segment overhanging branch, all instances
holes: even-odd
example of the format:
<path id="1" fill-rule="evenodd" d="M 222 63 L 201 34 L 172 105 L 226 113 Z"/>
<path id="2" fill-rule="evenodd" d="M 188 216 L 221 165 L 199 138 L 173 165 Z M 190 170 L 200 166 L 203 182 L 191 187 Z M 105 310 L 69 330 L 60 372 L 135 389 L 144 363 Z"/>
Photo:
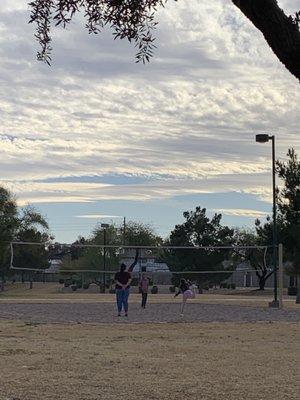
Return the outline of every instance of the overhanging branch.
<path id="1" fill-rule="evenodd" d="M 269 45 L 278 58 L 293 75 L 300 81 L 300 34 L 299 25 L 296 19 L 286 15 L 279 6 L 277 0 L 232 0 L 233 4 L 240 9 L 243 14 L 261 31 Z"/>

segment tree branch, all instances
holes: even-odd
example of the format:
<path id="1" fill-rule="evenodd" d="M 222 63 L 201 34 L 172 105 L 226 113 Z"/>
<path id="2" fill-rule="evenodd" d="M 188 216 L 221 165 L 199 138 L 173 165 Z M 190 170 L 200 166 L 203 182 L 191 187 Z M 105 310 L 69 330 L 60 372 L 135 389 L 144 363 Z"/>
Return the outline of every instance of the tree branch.
<path id="1" fill-rule="evenodd" d="M 275 272 L 273 270 L 268 274 L 267 274 L 265 278 L 266 280 Z"/>
<path id="2" fill-rule="evenodd" d="M 300 81 L 300 33 L 298 21 L 289 16 L 287 16 L 279 6 L 277 0 L 232 0 L 233 4 L 240 9 L 247 18 L 261 31 L 270 47 L 278 58 L 291 73 Z"/>

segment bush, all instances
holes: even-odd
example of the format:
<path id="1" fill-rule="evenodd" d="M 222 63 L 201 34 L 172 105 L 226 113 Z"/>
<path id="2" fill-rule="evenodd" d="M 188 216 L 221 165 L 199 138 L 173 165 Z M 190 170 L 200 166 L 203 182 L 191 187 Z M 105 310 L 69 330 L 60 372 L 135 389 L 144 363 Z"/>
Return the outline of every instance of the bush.
<path id="1" fill-rule="evenodd" d="M 169 289 L 170 294 L 171 293 L 175 293 L 176 289 L 175 286 L 170 286 Z"/>
<path id="2" fill-rule="evenodd" d="M 236 284 L 235 283 L 231 283 L 230 286 L 231 289 L 236 289 Z"/>
<path id="3" fill-rule="evenodd" d="M 71 287 L 72 291 L 76 291 L 77 289 L 77 285 L 73 285 L 75 284 L 71 285 Z"/>
<path id="4" fill-rule="evenodd" d="M 230 284 L 226 282 L 222 282 L 220 285 L 220 288 L 224 288 L 225 289 L 230 288 Z"/>
<path id="5" fill-rule="evenodd" d="M 84 290 L 85 288 L 85 290 L 89 288 L 90 284 L 89 283 L 84 283 L 82 286 Z"/>
<path id="6" fill-rule="evenodd" d="M 209 286 L 209 289 L 211 289 L 215 286 L 211 283 L 207 286 Z"/>
<path id="7" fill-rule="evenodd" d="M 80 289 L 81 289 L 83 285 L 82 282 L 83 281 L 77 281 L 76 284 L 77 288 Z"/>
<path id="8" fill-rule="evenodd" d="M 65 282 L 65 280 L 61 278 L 59 280 L 59 284 L 64 284 Z"/>
<path id="9" fill-rule="evenodd" d="M 288 295 L 292 296 L 296 296 L 297 294 L 297 287 L 291 286 L 289 287 L 288 288 Z"/>
<path id="10" fill-rule="evenodd" d="M 65 287 L 69 287 L 71 284 L 72 283 L 71 280 L 67 279 L 66 281 L 65 279 L 64 286 Z"/>
<path id="11" fill-rule="evenodd" d="M 153 294 L 157 294 L 158 292 L 158 287 L 157 286 L 153 286 L 151 290 L 152 295 Z"/>
<path id="12" fill-rule="evenodd" d="M 115 292 L 116 292 L 114 288 L 110 288 L 109 291 L 110 294 L 115 294 Z"/>

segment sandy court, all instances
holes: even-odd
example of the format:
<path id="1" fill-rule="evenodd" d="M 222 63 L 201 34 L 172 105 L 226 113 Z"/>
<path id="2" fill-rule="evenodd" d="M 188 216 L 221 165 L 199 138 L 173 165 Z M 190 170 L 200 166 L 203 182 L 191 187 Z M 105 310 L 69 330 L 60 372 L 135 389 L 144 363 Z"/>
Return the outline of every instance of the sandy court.
<path id="1" fill-rule="evenodd" d="M 183 397 L 192 400 L 214 400 L 218 399 L 231 400 L 297 400 L 299 392 L 299 345 L 300 341 L 299 324 L 282 322 L 268 323 L 241 323 L 121 324 L 79 324 L 36 324 L 3 320 L 0 323 L 0 385 L 1 389 L 0 400 L 100 400 L 132 399 L 169 400 Z"/>
<path id="2" fill-rule="evenodd" d="M 115 295 L 109 294 L 79 292 L 73 293 L 64 293 L 57 284 L 35 284 L 34 289 L 29 290 L 27 285 L 18 285 L 0 294 L 0 319 L 17 319 L 29 322 L 42 323 L 123 323 L 188 322 L 240 322 L 273 321 L 300 322 L 300 306 L 296 305 L 294 299 L 285 298 L 284 306 L 282 310 L 268 308 L 268 304 L 272 299 L 272 292 L 267 292 L 263 294 L 246 296 L 242 293 L 238 295 L 210 294 L 197 295 L 196 299 L 188 301 L 184 317 L 180 317 L 180 311 L 181 297 L 175 299 L 173 294 L 163 294 L 149 295 L 149 300 L 146 310 L 140 308 L 141 296 L 134 293 L 130 295 L 129 318 L 117 317 Z"/>
<path id="3" fill-rule="evenodd" d="M 135 302 L 130 304 L 129 317 L 117 317 L 116 307 L 114 302 L 41 302 L 31 302 L 26 303 L 16 302 L 7 303 L 0 302 L 0 319 L 17 319 L 29 322 L 42 323 L 136 323 L 189 322 L 242 322 L 273 321 L 300 322 L 300 309 L 286 309 L 280 310 L 257 306 L 244 306 L 233 304 L 191 303 L 186 306 L 184 317 L 180 317 L 180 303 L 150 303 L 145 310 L 140 307 L 139 303 Z"/>

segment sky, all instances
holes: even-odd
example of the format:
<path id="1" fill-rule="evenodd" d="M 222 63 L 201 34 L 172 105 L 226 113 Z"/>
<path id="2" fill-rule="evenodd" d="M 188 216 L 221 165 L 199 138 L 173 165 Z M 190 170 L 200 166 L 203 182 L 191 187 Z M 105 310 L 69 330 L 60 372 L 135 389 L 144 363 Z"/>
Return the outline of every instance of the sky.
<path id="1" fill-rule="evenodd" d="M 51 67 L 35 60 L 38 44 L 34 39 L 34 25 L 28 24 L 29 12 L 26 0 L 1 0 L 0 9 L 0 184 L 15 193 L 19 206 L 32 205 L 46 217 L 57 241 L 70 243 L 80 235 L 89 236 L 98 223 L 121 223 L 123 218 L 149 224 L 165 238 L 177 223 L 183 222 L 182 212 L 205 206 L 209 216 L 221 211 L 225 225 L 253 228 L 256 218 L 264 219 L 272 209 L 271 144 L 255 144 L 255 133 L 267 133 L 276 135 L 276 158 L 284 160 L 289 147 L 293 147 L 300 153 L 299 115 L 300 109 L 299 83 L 281 64 L 265 42 L 262 36 L 229 0 L 171 0 L 157 13 L 156 52 L 149 64 L 135 64 L 135 48 L 125 41 L 115 41 L 108 27 L 101 35 L 91 36 L 85 28 L 82 15 L 78 15 L 67 29 L 53 28 L 53 50 Z M 279 0 L 280 6 L 289 14 L 299 10 L 299 0 Z"/>

